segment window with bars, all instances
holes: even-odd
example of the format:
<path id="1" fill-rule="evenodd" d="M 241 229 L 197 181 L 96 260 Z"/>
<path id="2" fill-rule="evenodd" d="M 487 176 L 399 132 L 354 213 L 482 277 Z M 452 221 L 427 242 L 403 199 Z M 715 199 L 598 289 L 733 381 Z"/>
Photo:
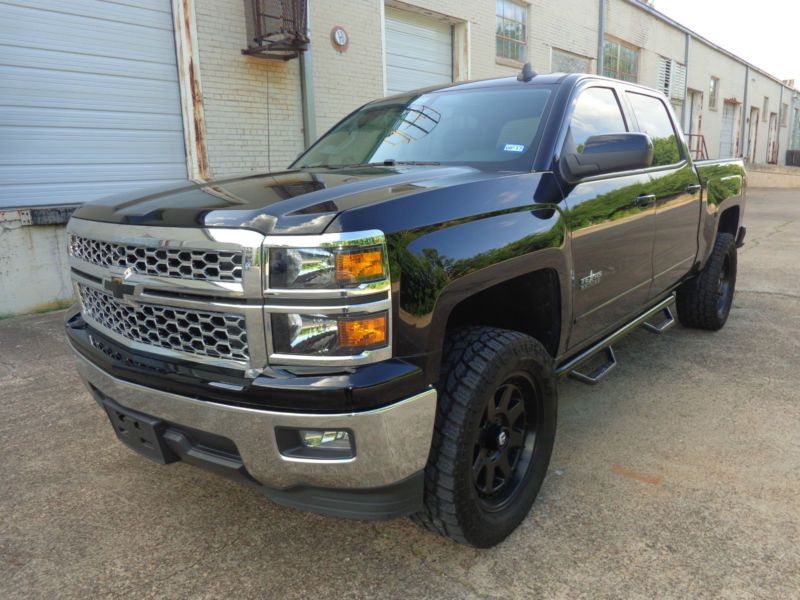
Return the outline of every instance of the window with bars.
<path id="1" fill-rule="evenodd" d="M 659 58 L 658 89 L 663 92 L 666 97 L 673 101 L 682 101 L 685 95 L 686 75 L 686 66 L 674 60 L 661 56 Z"/>
<path id="2" fill-rule="evenodd" d="M 496 56 L 521 62 L 525 61 L 527 54 L 527 21 L 528 11 L 527 7 L 509 0 L 496 0 Z"/>
<path id="3" fill-rule="evenodd" d="M 636 83 L 638 78 L 639 49 L 631 45 L 611 39 L 606 39 L 604 43 L 603 74 L 605 76 Z"/>

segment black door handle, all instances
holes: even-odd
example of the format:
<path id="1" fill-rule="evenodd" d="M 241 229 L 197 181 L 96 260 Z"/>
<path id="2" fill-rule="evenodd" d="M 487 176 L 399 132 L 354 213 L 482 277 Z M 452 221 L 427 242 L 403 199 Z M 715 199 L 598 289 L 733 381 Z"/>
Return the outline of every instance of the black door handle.
<path id="1" fill-rule="evenodd" d="M 687 185 L 686 192 L 690 194 L 694 194 L 701 190 L 701 184 L 692 184 L 688 186 Z"/>
<path id="2" fill-rule="evenodd" d="M 637 197 L 636 202 L 635 202 L 637 206 L 641 208 L 645 208 L 650 206 L 654 204 L 656 200 L 656 194 L 642 194 Z"/>

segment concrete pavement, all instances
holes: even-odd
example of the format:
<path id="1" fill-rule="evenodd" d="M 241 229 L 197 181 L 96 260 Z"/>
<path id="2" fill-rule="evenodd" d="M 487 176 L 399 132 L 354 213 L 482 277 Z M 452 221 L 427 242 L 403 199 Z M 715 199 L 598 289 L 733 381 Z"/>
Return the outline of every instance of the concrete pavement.
<path id="1" fill-rule="evenodd" d="M 747 213 L 748 243 L 740 252 L 738 289 L 729 323 L 720 333 L 674 328 L 661 337 L 638 330 L 616 347 L 620 367 L 596 388 L 569 381 L 562 384 L 558 436 L 549 475 L 529 518 L 506 542 L 488 552 L 465 548 L 422 531 L 406 520 L 378 523 L 352 522 L 298 512 L 271 504 L 256 492 L 186 465 L 157 466 L 119 445 L 105 417 L 78 382 L 65 346 L 59 313 L 0 321 L 0 595 L 4 598 L 174 597 L 297 598 L 428 598 L 800 597 L 800 191 L 750 191 Z"/>

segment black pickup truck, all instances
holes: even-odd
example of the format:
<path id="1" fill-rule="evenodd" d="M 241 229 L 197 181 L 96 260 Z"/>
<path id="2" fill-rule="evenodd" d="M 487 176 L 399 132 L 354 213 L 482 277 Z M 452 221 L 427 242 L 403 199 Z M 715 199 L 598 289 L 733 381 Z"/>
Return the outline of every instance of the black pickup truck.
<path id="1" fill-rule="evenodd" d="M 557 381 L 568 374 L 594 384 L 616 364 L 611 345 L 636 326 L 660 333 L 673 323 L 672 303 L 683 326 L 718 331 L 729 317 L 736 277 L 737 249 L 744 241 L 744 169 L 740 159 L 693 162 L 669 103 L 658 92 L 636 85 L 588 75 L 536 75 L 527 69 L 518 77 L 455 84 L 386 98 L 365 105 L 342 120 L 285 171 L 113 198 L 82 205 L 68 225 L 70 265 L 78 302 L 66 316 L 66 329 L 81 377 L 124 443 L 160 463 L 186 461 L 253 486 L 278 503 L 338 516 L 376 519 L 410 515 L 423 526 L 465 544 L 486 548 L 503 540 L 526 516 L 545 478 L 556 431 Z"/>

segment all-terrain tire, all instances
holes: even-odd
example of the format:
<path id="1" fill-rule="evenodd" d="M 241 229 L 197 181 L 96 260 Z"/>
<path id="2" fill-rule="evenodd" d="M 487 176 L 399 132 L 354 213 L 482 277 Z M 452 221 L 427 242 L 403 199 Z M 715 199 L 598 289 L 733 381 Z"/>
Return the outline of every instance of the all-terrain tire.
<path id="1" fill-rule="evenodd" d="M 489 327 L 470 327 L 453 332 L 446 341 L 439 385 L 439 399 L 431 452 L 425 471 L 424 509 L 411 517 L 414 521 L 432 531 L 467 545 L 484 548 L 496 545 L 508 536 L 526 516 L 542 485 L 549 463 L 555 437 L 557 409 L 557 390 L 551 357 L 540 342 L 522 333 Z M 494 487 L 503 474 L 497 458 L 505 446 L 507 452 L 505 467 L 515 464 L 513 475 L 503 479 L 498 492 L 480 493 Z M 503 419 L 510 423 L 506 440 L 503 444 Z M 481 444 L 494 444 L 495 449 L 484 449 Z M 488 420 L 492 413 L 498 424 Z M 514 439 L 521 445 L 512 449 Z M 476 466 L 485 465 L 476 475 Z"/>
<path id="2" fill-rule="evenodd" d="M 683 284 L 677 292 L 677 311 L 680 322 L 687 327 L 718 331 L 723 327 L 729 315 L 735 289 L 737 266 L 737 251 L 734 236 L 727 233 L 720 233 L 717 237 L 713 250 L 704 268 L 699 275 Z"/>

